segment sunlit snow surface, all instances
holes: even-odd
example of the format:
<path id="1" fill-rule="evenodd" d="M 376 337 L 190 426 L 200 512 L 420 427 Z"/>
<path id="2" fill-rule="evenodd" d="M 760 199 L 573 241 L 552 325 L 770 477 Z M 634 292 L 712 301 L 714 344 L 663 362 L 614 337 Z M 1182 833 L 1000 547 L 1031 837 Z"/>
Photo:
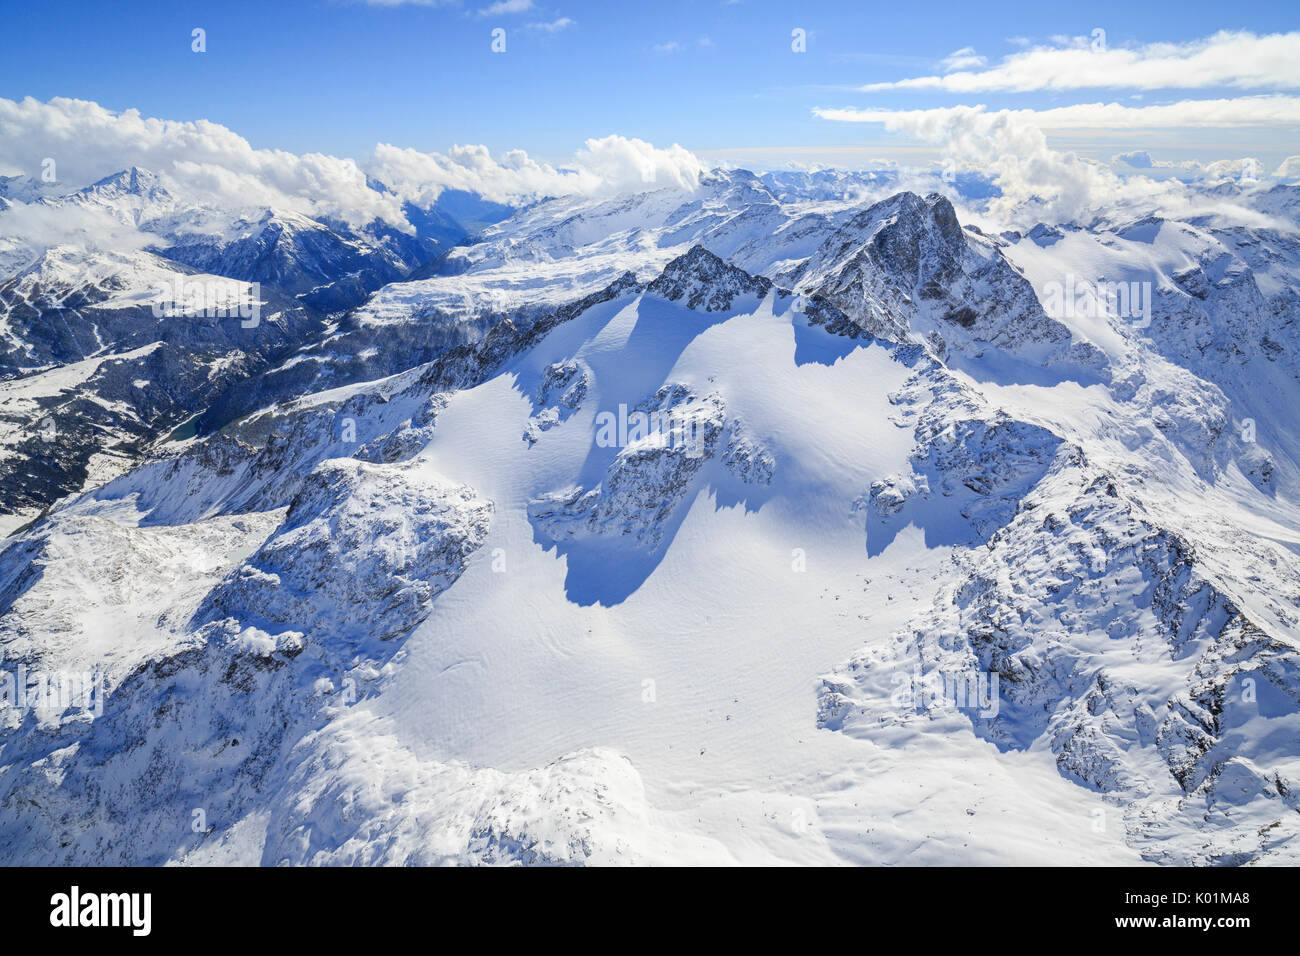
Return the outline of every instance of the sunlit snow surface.
<path id="1" fill-rule="evenodd" d="M 846 203 L 775 204 L 743 181 L 691 202 L 666 191 L 627 201 L 546 203 L 494 228 L 446 274 L 386 286 L 355 314 L 363 329 L 446 321 L 472 350 L 516 334 L 489 365 L 473 356 L 279 401 L 212 436 L 157 447 L 154 459 L 63 504 L 0 551 L 3 666 L 103 673 L 103 715 L 1 711 L 0 840 L 8 858 L 33 862 L 1060 864 L 1295 862 L 1300 830 L 1300 586 L 1295 423 L 1297 336 L 1269 311 L 1296 279 L 1286 237 L 1263 236 L 1284 251 L 1256 262 L 1258 310 L 1211 232 L 1180 223 L 997 241 L 947 227 L 943 205 L 911 197 L 867 215 Z M 1065 273 L 1128 279 L 1127 269 L 1167 286 L 1149 329 L 1114 318 L 1045 317 L 1036 300 Z M 890 699 L 900 677 L 934 671 L 998 676 L 998 712 L 917 710 Z M 692 415 L 706 439 L 700 455 L 649 442 L 602 443 L 600 417 L 640 407 Z M 1214 336 L 1186 344 L 1232 309 L 1245 357 L 1216 359 Z M 489 332 L 501 314 L 546 315 L 589 296 L 548 329 Z M 970 323 L 922 288 L 932 269 L 981 314 Z M 692 249 L 697 244 L 776 285 L 757 285 Z M 1268 330 L 1289 349 L 1281 358 L 1250 350 Z M 39 393 L 35 382 L 3 386 L 15 402 Z M 1258 441 L 1238 438 L 1249 417 Z"/>

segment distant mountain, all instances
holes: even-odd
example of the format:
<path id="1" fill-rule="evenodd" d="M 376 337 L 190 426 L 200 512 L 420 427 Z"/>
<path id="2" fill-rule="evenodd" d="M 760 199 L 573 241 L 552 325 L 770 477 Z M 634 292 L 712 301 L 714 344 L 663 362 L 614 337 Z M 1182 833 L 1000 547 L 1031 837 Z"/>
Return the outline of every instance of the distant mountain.
<path id="1" fill-rule="evenodd" d="M 377 221 L 363 234 L 285 210 L 231 211 L 198 198 L 175 196 L 153 172 L 135 166 L 73 191 L 16 177 L 0 181 L 0 190 L 18 202 L 40 206 L 56 218 L 88 210 L 121 227 L 115 234 L 87 232 L 87 219 L 74 220 L 82 244 L 19 236 L 0 258 L 11 270 L 0 281 L 0 419 L 10 445 L 0 464 L 0 524 L 11 529 L 63 497 L 97 483 L 138 461 L 145 448 L 198 414 L 201 422 L 219 424 L 247 409 L 240 398 L 277 362 L 321 338 L 338 318 L 378 289 L 411 273 L 509 210 L 465 193 L 448 193 L 427 210 L 408 205 L 414 234 Z M 252 291 L 249 283 L 259 284 L 263 322 L 228 316 L 159 317 L 155 306 L 194 284 Z M 132 251 L 120 250 L 123 236 L 131 236 Z"/>

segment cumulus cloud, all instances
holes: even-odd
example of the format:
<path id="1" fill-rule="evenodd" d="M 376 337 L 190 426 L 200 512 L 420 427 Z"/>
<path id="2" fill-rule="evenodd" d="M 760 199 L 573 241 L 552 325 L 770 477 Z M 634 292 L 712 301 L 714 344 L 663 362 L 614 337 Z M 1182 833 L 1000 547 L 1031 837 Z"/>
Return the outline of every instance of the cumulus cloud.
<path id="1" fill-rule="evenodd" d="M 425 153 L 381 143 L 365 162 L 319 154 L 257 149 L 225 126 L 205 121 L 181 122 L 143 117 L 137 110 L 113 112 L 92 102 L 58 98 L 44 103 L 31 98 L 18 102 L 0 98 L 0 168 L 38 178 L 45 158 L 54 159 L 59 180 L 69 191 L 131 166 L 151 169 L 177 194 L 234 210 L 269 206 L 320 218 L 339 219 L 356 228 L 380 219 L 402 228 L 410 228 L 402 211 L 405 200 L 430 203 L 446 188 L 473 191 L 495 201 L 516 202 L 561 195 L 603 195 L 662 187 L 693 189 L 706 169 L 700 160 L 678 144 L 662 150 L 645 141 L 613 135 L 591 140 L 562 169 L 537 161 L 518 149 L 493 157 L 484 146 L 456 146 L 444 153 Z M 369 175 L 391 187 L 386 191 L 370 188 Z"/>
<path id="2" fill-rule="evenodd" d="M 1070 153 L 1058 153 L 1048 148 L 1044 133 L 1037 126 L 1006 111 L 988 112 L 982 107 L 961 106 L 941 109 L 906 111 L 879 111 L 872 121 L 881 122 L 890 131 L 909 133 L 924 141 L 940 145 L 965 166 L 973 167 L 991 176 L 1003 192 L 1004 205 L 1012 207 L 1034 200 L 1057 218 L 1070 219 L 1081 215 L 1098 202 L 1099 195 L 1113 196 L 1121 182 L 1117 176 Z"/>
<path id="3" fill-rule="evenodd" d="M 1043 130 L 1012 111 L 987 111 L 982 107 L 959 106 L 950 108 L 909 111 L 879 111 L 873 120 L 891 131 L 907 133 L 921 140 L 941 146 L 959 168 L 972 169 L 992 179 L 1003 194 L 989 203 L 991 213 L 1009 223 L 1030 224 L 1038 219 L 1061 221 L 1084 219 L 1100 208 L 1110 207 L 1127 196 L 1149 197 L 1151 183 L 1136 188 L 1107 168 L 1070 153 L 1050 150 Z"/>
<path id="4" fill-rule="evenodd" d="M 1111 166 L 1122 175 L 1138 174 L 1153 179 L 1175 178 L 1188 182 L 1206 178 L 1206 167 L 1202 162 L 1195 160 L 1186 160 L 1173 162 L 1154 159 L 1146 150 L 1140 150 L 1116 155 L 1111 159 Z"/>
<path id="5" fill-rule="evenodd" d="M 865 85 L 863 91 L 898 90 L 939 90 L 962 93 L 1111 88 L 1163 89 L 1224 87 L 1290 89 L 1300 88 L 1300 32 L 1260 35 L 1247 31 L 1222 31 L 1206 38 L 1184 43 L 1154 43 L 1132 48 L 1108 48 L 1104 36 L 1057 38 L 1054 46 L 1041 46 L 1014 53 L 990 69 L 973 71 L 965 50 L 952 54 L 943 74 Z"/>
<path id="6" fill-rule="evenodd" d="M 405 224 L 399 199 L 369 189 L 364 172 L 355 161 L 314 153 L 299 155 L 280 150 L 258 150 L 226 127 L 203 120 L 182 122 L 143 117 L 137 110 L 110 111 L 93 102 L 62 98 L 41 102 L 29 97 L 20 102 L 0 98 L 0 164 L 36 177 L 45 159 L 53 159 L 59 179 L 76 187 L 134 165 L 150 169 L 174 187 L 197 190 L 234 209 L 257 205 L 280 207 L 315 216 L 335 217 L 358 227 L 377 218 Z"/>
<path id="7" fill-rule="evenodd" d="M 1284 159 L 1273 174 L 1276 178 L 1283 179 L 1300 179 L 1300 156 L 1291 156 Z"/>
<path id="8" fill-rule="evenodd" d="M 1227 179 L 1248 183 L 1265 178 L 1265 167 L 1257 157 L 1245 157 L 1221 160 L 1206 163 L 1196 160 L 1168 161 L 1156 160 L 1143 150 L 1119 155 L 1112 158 L 1112 167 L 1122 174 L 1136 173 L 1151 179 L 1175 179 L 1187 183 L 1215 183 Z"/>
<path id="9" fill-rule="evenodd" d="M 378 145 L 371 167 L 375 176 L 401 194 L 423 203 L 432 202 L 445 188 L 472 191 L 496 202 L 514 202 L 549 196 L 580 195 L 605 195 L 663 187 L 694 189 L 706 167 L 697 157 L 677 144 L 663 150 L 639 139 L 611 135 L 600 139 L 588 139 L 571 166 L 559 168 L 535 160 L 519 149 L 493 157 L 484 146 L 457 146 L 444 153 L 427 153 L 385 144 Z"/>
<path id="10" fill-rule="evenodd" d="M 582 189 L 582 184 L 576 172 L 562 171 L 529 158 L 522 150 L 508 151 L 495 160 L 485 146 L 454 146 L 445 153 L 430 153 L 388 144 L 378 144 L 371 164 L 375 176 L 402 195 L 420 204 L 432 203 L 445 189 L 474 191 L 491 200 L 505 202 L 524 196 L 553 194 L 566 195 Z"/>
<path id="11" fill-rule="evenodd" d="M 677 144 L 662 150 L 641 139 L 610 135 L 599 139 L 588 139 L 583 150 L 576 155 L 579 164 L 596 175 L 598 184 L 596 191 L 610 193 L 666 187 L 694 189 L 707 168 L 694 154 Z"/>
<path id="12" fill-rule="evenodd" d="M 155 237 L 142 232 L 103 209 L 73 205 L 61 206 L 19 203 L 4 211 L 3 236 L 0 240 L 0 260 L 6 259 L 3 253 L 18 250 L 24 258 L 29 258 L 45 249 L 66 245 L 95 253 L 110 253 L 119 254 L 143 249 L 155 241 Z"/>
<path id="13" fill-rule="evenodd" d="M 1209 165 L 1157 163 L 1141 151 L 1115 158 L 1126 167 L 1124 176 L 1115 169 L 1069 152 L 1051 149 L 1033 111 L 989 111 L 981 106 L 959 106 L 948 108 L 906 111 L 855 111 L 854 120 L 880 122 L 887 130 L 903 133 L 944 149 L 953 168 L 973 171 L 997 184 L 1003 195 L 989 200 L 988 211 L 993 220 L 1024 227 L 1038 221 L 1088 221 L 1096 215 L 1144 215 L 1152 212 L 1174 216 L 1209 214 L 1246 225 L 1278 225 L 1267 217 L 1227 200 L 1210 200 L 1186 186 L 1188 181 L 1215 181 L 1230 178 L 1246 183 L 1263 174 L 1256 159 L 1223 160 Z M 1167 177 L 1152 173 L 1167 169 L 1176 173 Z"/>

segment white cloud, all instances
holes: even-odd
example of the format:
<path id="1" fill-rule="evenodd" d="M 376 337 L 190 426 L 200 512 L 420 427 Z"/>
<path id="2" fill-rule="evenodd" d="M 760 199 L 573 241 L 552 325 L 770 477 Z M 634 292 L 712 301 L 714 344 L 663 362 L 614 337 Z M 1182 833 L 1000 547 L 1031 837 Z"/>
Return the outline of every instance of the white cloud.
<path id="1" fill-rule="evenodd" d="M 46 103 L 30 98 L 17 102 L 0 98 L 0 167 L 39 178 L 45 158 L 55 159 L 58 178 L 69 191 L 134 165 L 157 172 L 167 187 L 185 196 L 233 210 L 271 206 L 315 217 L 338 218 L 358 228 L 379 218 L 406 229 L 403 200 L 431 201 L 447 188 L 474 191 L 496 201 L 510 202 L 562 195 L 603 195 L 661 187 L 694 188 L 706 167 L 696 156 L 677 144 L 662 150 L 645 141 L 613 135 L 587 141 L 568 166 L 556 168 L 515 149 L 494 158 L 484 146 L 456 146 L 444 153 L 425 153 L 381 143 L 365 163 L 316 153 L 300 155 L 281 150 L 256 149 L 229 128 L 207 121 L 181 122 L 142 117 L 137 110 L 114 112 L 88 101 L 57 98 Z M 377 192 L 366 183 L 368 173 L 390 186 L 395 193 Z"/>
<path id="2" fill-rule="evenodd" d="M 0 267 L 11 264 L 5 261 L 7 252 L 19 249 L 24 260 L 45 250 L 63 245 L 80 248 L 95 253 L 121 254 L 140 250 L 155 242 L 156 238 L 125 223 L 106 210 L 70 204 L 61 206 L 17 203 L 3 213 L 3 236 L 0 240 Z"/>
<path id="3" fill-rule="evenodd" d="M 1210 182 L 1216 182 L 1226 179 L 1254 181 L 1264 174 L 1263 164 L 1256 157 L 1242 157 L 1244 158 L 1221 160 L 1209 163 L 1202 168 L 1200 178 Z"/>
<path id="4" fill-rule="evenodd" d="M 1137 174 L 1154 180 L 1175 179 L 1189 183 L 1215 183 L 1229 178 L 1243 182 L 1259 179 L 1264 176 L 1264 165 L 1258 158 L 1250 157 L 1213 161 L 1207 164 L 1197 160 L 1167 161 L 1153 159 L 1146 151 L 1136 151 L 1112 157 L 1111 166 L 1122 175 Z"/>
<path id="5" fill-rule="evenodd" d="M 940 62 L 945 72 L 964 70 L 985 65 L 987 61 L 985 57 L 977 55 L 973 47 L 967 46 L 950 54 Z"/>
<path id="6" fill-rule="evenodd" d="M 972 170 L 993 180 L 1004 195 L 989 202 L 988 213 L 996 220 L 1015 225 L 1031 225 L 1037 221 L 1088 221 L 1094 216 L 1126 209 L 1130 215 L 1156 213 L 1178 217 L 1202 213 L 1223 216 L 1245 224 L 1277 226 L 1264 216 L 1228 201 L 1208 203 L 1204 196 L 1192 192 L 1180 179 L 1214 181 L 1224 178 L 1238 178 L 1247 162 L 1262 170 L 1257 160 L 1241 159 L 1208 164 L 1160 164 L 1141 152 L 1124 154 L 1125 174 L 1072 153 L 1050 149 L 1043 128 L 1037 124 L 1035 111 L 988 111 L 982 106 L 960 106 L 951 108 L 905 111 L 854 111 L 853 119 L 881 122 L 888 130 L 904 133 L 943 149 L 957 168 Z M 1167 169 L 1179 175 L 1164 178 L 1160 172 Z M 1148 162 L 1155 170 L 1141 168 Z"/>
<path id="7" fill-rule="evenodd" d="M 1116 103 L 1081 104 L 1040 110 L 1025 109 L 998 111 L 1044 129 L 1107 129 L 1281 126 L 1300 124 L 1300 97 L 1281 95 L 1263 95 L 1209 100 L 1186 100 L 1164 105 L 1127 106 Z M 899 117 L 929 114 L 940 117 L 945 116 L 945 108 L 912 111 L 880 109 L 818 109 L 814 113 L 825 119 L 847 122 L 888 123 Z"/>
<path id="8" fill-rule="evenodd" d="M 1284 159 L 1273 174 L 1276 178 L 1283 179 L 1289 179 L 1300 180 L 1300 156 L 1291 156 Z"/>
<path id="9" fill-rule="evenodd" d="M 480 16 L 494 16 L 526 12 L 534 8 L 532 0 L 498 0 L 489 6 L 478 11 Z"/>
<path id="10" fill-rule="evenodd" d="M 1023 117 L 1009 111 L 988 112 L 982 107 L 961 106 L 952 108 L 910 111 L 877 111 L 876 120 L 892 131 L 906 132 L 922 140 L 942 146 L 957 163 L 991 177 L 1004 195 L 991 203 L 991 213 L 1012 222 L 1024 217 L 1064 221 L 1085 218 L 1097 209 L 1110 206 L 1128 191 L 1150 194 L 1150 182 L 1136 191 L 1111 170 L 1072 154 L 1049 150 L 1044 132 Z"/>
<path id="11" fill-rule="evenodd" d="M 652 51 L 659 54 L 670 54 L 680 52 L 684 49 L 683 45 L 677 41 L 670 41 L 663 43 L 652 45 Z"/>
<path id="12" fill-rule="evenodd" d="M 698 158 L 677 144 L 662 150 L 644 141 L 613 135 L 586 141 L 585 148 L 576 154 L 573 164 L 560 169 L 532 159 L 518 149 L 493 158 L 485 146 L 454 147 L 445 154 L 429 153 L 382 144 L 376 148 L 372 169 L 374 175 L 407 197 L 429 203 L 445 189 L 474 191 L 493 201 L 508 202 L 562 195 L 605 195 L 663 187 L 694 189 L 706 168 Z"/>
<path id="13" fill-rule="evenodd" d="M 1099 46 L 1089 37 L 1055 38 L 1056 46 L 1038 47 L 1012 54 L 991 70 L 971 71 L 968 64 L 947 67 L 957 72 L 872 84 L 862 87 L 863 91 L 898 90 L 941 90 L 960 93 L 1111 88 L 1163 89 L 1224 87 L 1290 89 L 1300 88 L 1300 32 L 1259 35 L 1246 31 L 1222 31 L 1206 38 L 1184 43 L 1154 43 L 1134 48 L 1107 48 L 1103 40 Z"/>
<path id="14" fill-rule="evenodd" d="M 547 22 L 535 22 L 527 24 L 528 29 L 552 33 L 557 33 L 577 23 L 569 17 L 561 17 L 553 21 Z"/>
<path id="15" fill-rule="evenodd" d="M 357 227 L 380 217 L 404 225 L 399 200 L 368 188 L 364 172 L 355 161 L 314 153 L 299 155 L 280 150 L 258 150 L 228 128 L 205 120 L 182 122 L 143 117 L 137 110 L 113 112 L 93 102 L 62 98 L 41 102 L 29 97 L 19 102 L 0 98 L 0 164 L 37 176 L 46 157 L 54 159 L 58 178 L 76 188 L 133 165 L 153 170 L 175 187 L 196 189 L 229 207 L 275 206 L 315 216 L 338 217 Z"/>
<path id="16" fill-rule="evenodd" d="M 583 150 L 576 155 L 579 165 L 597 176 L 601 183 L 600 192 L 622 192 L 663 187 L 694 189 L 707 168 L 694 154 L 677 144 L 662 150 L 641 139 L 611 135 L 598 139 L 588 139 Z"/>
<path id="17" fill-rule="evenodd" d="M 1175 178 L 1187 183 L 1199 182 L 1212 183 L 1227 179 L 1232 179 L 1244 182 L 1264 178 L 1264 164 L 1257 157 L 1244 157 L 1204 163 L 1196 160 L 1169 161 L 1155 160 L 1145 151 L 1136 151 L 1112 157 L 1112 167 L 1122 174 L 1136 173 L 1152 179 L 1164 179 Z M 1284 178 L 1275 174 L 1276 178 Z"/>

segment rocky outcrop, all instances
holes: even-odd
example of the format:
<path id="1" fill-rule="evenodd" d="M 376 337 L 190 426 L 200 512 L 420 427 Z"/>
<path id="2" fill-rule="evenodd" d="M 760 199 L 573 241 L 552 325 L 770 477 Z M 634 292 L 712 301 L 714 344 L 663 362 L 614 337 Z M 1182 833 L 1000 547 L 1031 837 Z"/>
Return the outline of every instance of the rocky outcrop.
<path id="1" fill-rule="evenodd" d="M 628 417 L 626 444 L 617 449 L 601 483 L 590 489 L 571 487 L 533 499 L 528 510 L 530 519 L 551 541 L 594 535 L 610 537 L 628 536 L 640 546 L 651 550 L 661 542 L 668 519 L 686 495 L 690 482 L 718 447 L 725 422 L 723 401 L 716 395 L 700 395 L 677 383 L 661 387 L 655 395 L 639 404 Z"/>
<path id="2" fill-rule="evenodd" d="M 762 298 L 772 289 L 772 282 L 766 278 L 753 276 L 721 259 L 700 245 L 696 245 L 683 255 L 669 263 L 658 277 L 646 286 L 647 292 L 701 311 L 716 312 L 729 310 L 736 299 L 743 296 Z"/>

